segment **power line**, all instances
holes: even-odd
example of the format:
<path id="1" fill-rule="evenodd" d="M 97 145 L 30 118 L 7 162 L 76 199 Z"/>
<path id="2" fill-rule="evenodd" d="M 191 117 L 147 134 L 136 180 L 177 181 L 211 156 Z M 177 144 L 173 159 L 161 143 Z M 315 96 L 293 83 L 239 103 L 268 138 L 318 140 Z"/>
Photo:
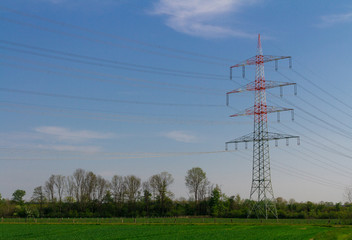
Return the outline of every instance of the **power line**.
<path id="1" fill-rule="evenodd" d="M 101 35 L 106 37 L 110 37 L 115 39 L 134 43 L 145 46 L 152 47 L 169 51 L 176 52 L 189 55 L 205 58 L 212 59 L 216 59 L 228 62 L 228 61 L 232 61 L 235 59 L 229 59 L 216 56 L 207 55 L 195 52 L 182 50 L 174 48 L 158 45 L 143 41 L 139 40 L 137 40 L 118 35 L 95 30 L 80 26 L 68 23 L 58 21 L 44 17 L 28 13 L 13 9 L 0 5 L 0 9 L 19 15 L 28 17 L 39 20 L 66 27 L 91 33 L 95 35 Z"/>
<path id="2" fill-rule="evenodd" d="M 351 171 L 346 171 L 346 166 L 342 165 L 341 164 L 326 157 L 316 153 L 309 149 L 305 147 L 301 144 L 300 147 L 307 151 L 311 152 L 312 154 L 317 155 L 321 158 L 319 159 L 318 159 L 306 153 L 304 153 L 296 149 L 293 149 L 296 151 L 301 154 L 308 156 L 308 158 L 300 157 L 300 158 L 304 159 L 309 162 L 313 163 L 315 165 L 319 166 L 327 170 L 332 171 L 338 174 L 346 177 L 349 178 L 351 177 Z M 312 162 L 311 158 L 318 162 L 322 163 L 328 166 L 329 168 L 323 166 L 317 165 L 318 164 Z M 328 163 L 324 161 L 322 161 L 322 159 L 326 159 L 328 161 L 334 163 L 332 164 Z M 282 149 L 284 148 L 278 148 L 282 151 L 285 151 L 287 154 L 288 152 L 289 151 Z M 342 169 L 337 168 L 336 165 L 340 166 L 341 168 Z M 299 134 L 304 137 L 306 136 L 303 134 Z M 293 153 L 289 153 L 289 154 L 293 155 Z M 288 128 L 291 130 L 292 130 L 292 128 Z"/>
<path id="3" fill-rule="evenodd" d="M 348 113 L 344 110 L 330 103 L 330 102 L 319 96 L 313 92 L 309 90 L 303 86 L 301 86 L 299 87 L 321 101 L 337 110 L 342 113 L 350 117 L 352 117 L 352 115 Z M 315 106 L 311 104 L 307 101 L 305 101 L 301 99 L 298 95 L 297 97 L 299 98 L 303 101 L 307 104 L 314 108 L 323 113 L 326 113 Z M 279 74 L 284 77 L 290 81 L 292 81 L 290 78 L 278 71 Z M 348 128 L 352 128 L 348 126 L 335 119 L 333 120 L 335 120 L 341 124 L 348 127 Z M 330 115 L 329 117 L 331 117 Z"/>
<path id="4" fill-rule="evenodd" d="M 352 106 L 347 104 L 346 102 L 341 100 L 337 97 L 318 85 L 308 78 L 304 76 L 303 75 L 292 68 L 292 71 L 302 78 L 304 79 L 318 89 L 332 98 L 338 102 L 351 109 L 352 109 Z M 300 63 L 296 58 L 295 62 L 307 69 L 310 73 L 318 77 L 320 79 L 325 77 L 323 76 L 318 74 L 312 70 L 308 68 L 306 64 Z M 336 85 L 330 84 L 330 86 L 340 91 L 343 92 L 341 89 L 337 88 L 336 87 Z M 273 45 L 274 47 L 283 52 L 286 52 L 276 45 Z"/>
<path id="5" fill-rule="evenodd" d="M 92 62 L 87 61 L 83 60 L 67 58 L 67 57 L 56 56 L 40 53 L 38 53 L 26 50 L 22 50 L 8 47 L 4 47 L 0 46 L 1 49 L 4 49 L 33 55 L 52 59 L 68 61 L 78 63 L 89 65 L 93 65 L 95 66 L 122 69 L 135 72 L 139 72 L 157 74 L 172 76 L 179 77 L 185 77 L 189 78 L 200 79 L 223 80 L 228 81 L 227 79 L 222 79 L 214 77 L 203 77 L 199 76 L 182 74 L 174 73 L 161 72 L 148 70 L 140 69 L 135 68 L 118 66 L 109 64 Z"/>
<path id="6" fill-rule="evenodd" d="M 278 166 L 277 164 L 273 163 L 274 168 L 278 168 L 281 170 L 279 171 L 285 170 L 286 174 L 290 173 L 288 174 L 295 176 L 295 175 L 299 177 L 300 178 L 304 178 L 311 182 L 312 182 L 325 186 L 335 188 L 339 188 L 340 190 L 344 190 L 346 186 L 346 185 L 339 185 L 329 182 L 329 180 L 320 180 L 321 178 L 310 177 L 309 174 L 304 174 L 300 172 L 298 172 L 294 173 L 292 172 L 296 170 L 293 170 L 292 167 L 287 168 L 287 167 Z"/>
<path id="7" fill-rule="evenodd" d="M 347 148 L 340 144 L 339 144 L 320 134 L 315 131 L 312 130 L 312 129 L 305 126 L 301 124 L 296 121 L 295 120 L 295 124 L 299 125 L 299 126 L 308 131 L 324 139 L 332 144 L 333 144 L 344 149 L 348 151 L 351 151 L 351 149 Z M 320 125 L 316 123 L 313 124 L 316 126 L 318 126 L 324 129 L 324 130 L 327 129 L 341 136 L 345 137 L 349 139 L 351 139 L 351 137 L 341 134 L 333 129 L 329 129 Z M 296 114 L 295 113 L 296 117 L 297 117 L 301 118 L 310 123 L 312 122 L 306 118 L 303 117 L 303 116 Z M 287 126 L 287 125 L 281 124 L 283 125 L 291 130 L 293 130 L 293 129 Z"/>
<path id="8" fill-rule="evenodd" d="M 224 105 L 206 104 L 199 104 L 189 103 L 185 104 L 175 103 L 162 103 L 158 102 L 136 101 L 125 100 L 115 99 L 110 99 L 102 98 L 90 97 L 78 96 L 63 94 L 50 93 L 34 91 L 23 90 L 6 88 L 0 88 L 0 91 L 24 94 L 42 96 L 52 97 L 63 98 L 81 100 L 85 100 L 103 102 L 109 102 L 120 103 L 133 104 L 150 105 L 165 106 L 186 107 L 224 107 Z"/>
<path id="9" fill-rule="evenodd" d="M 348 134 L 349 138 L 351 138 L 352 133 L 348 132 L 345 130 L 322 119 L 311 113 L 307 111 L 302 109 L 302 108 L 295 105 L 291 102 L 285 99 L 282 99 L 283 101 L 288 103 L 305 113 L 318 120 L 328 125 L 333 128 L 338 130 L 340 135 L 343 134 L 341 135 L 347 136 L 344 134 Z M 325 111 L 322 110 L 317 107 L 309 102 L 310 101 L 305 101 L 305 100 L 298 96 L 297 96 L 301 101 L 317 110 L 321 113 L 325 115 L 344 126 L 348 128 L 352 129 L 352 127 L 351 127 L 332 116 Z M 277 98 L 279 98 L 278 97 L 272 94 L 270 94 Z M 280 74 L 284 76 L 281 72 Z M 305 91 L 309 91 L 309 92 L 311 91 L 307 90 Z M 291 80 L 288 78 L 287 78 L 287 79 Z M 315 95 L 314 93 L 313 97 Z"/>
<path id="10" fill-rule="evenodd" d="M 318 159 L 313 156 L 306 153 L 301 152 L 295 149 L 295 150 L 301 154 L 308 155 L 309 159 L 313 159 L 319 162 L 321 162 L 333 169 L 336 169 L 341 174 L 345 176 L 350 178 L 350 175 L 352 171 L 346 171 L 346 166 L 339 163 L 330 159 L 325 156 L 312 151 L 312 150 L 305 147 L 301 144 L 300 147 L 301 148 L 311 153 L 320 157 L 320 159 Z M 321 149 L 328 152 L 331 152 L 331 148 L 324 144 L 321 147 L 322 143 L 314 144 L 310 142 L 303 140 L 300 142 L 307 143 L 313 146 Z M 307 135 L 303 134 L 300 132 L 298 132 L 299 135 L 306 139 L 308 139 L 314 142 L 317 142 L 312 138 L 308 137 Z M 285 127 L 291 131 L 294 131 L 294 129 L 284 124 L 281 124 Z M 324 159 L 332 163 L 334 164 L 332 164 L 322 161 L 322 159 Z M 338 153 L 337 151 L 333 151 L 332 153 Z M 339 166 L 342 168 L 340 169 L 335 166 Z M 306 159 L 307 161 L 311 161 L 307 158 Z M 273 127 L 272 127 L 272 128 L 276 129 Z"/>
<path id="11" fill-rule="evenodd" d="M 341 156 L 343 156 L 347 158 L 351 159 L 352 157 L 351 155 L 344 154 L 340 152 L 333 149 L 327 145 L 320 142 L 319 144 L 314 144 L 310 142 L 308 143 L 316 147 L 328 152 L 337 154 Z M 347 167 L 337 162 L 320 155 L 323 159 L 324 158 L 333 163 L 340 166 L 345 170 L 346 168 Z M 314 142 L 317 142 L 312 138 L 307 136 L 307 135 L 300 133 L 300 135 Z M 291 130 L 293 130 L 293 129 L 285 125 L 283 125 L 287 128 Z M 318 155 L 318 153 L 314 153 L 317 155 Z"/>
<path id="12" fill-rule="evenodd" d="M 347 104 L 346 102 L 341 100 L 335 96 L 333 95 L 329 92 L 322 88 L 306 77 L 299 73 L 293 69 L 293 73 L 294 72 L 302 78 L 304 79 L 323 92 L 338 102 L 342 104 L 352 110 L 352 106 Z M 337 90 L 341 91 L 341 89 L 338 89 L 335 87 Z"/>
<path id="13" fill-rule="evenodd" d="M 294 177 L 298 177 L 300 179 L 304 179 L 309 182 L 311 182 L 328 187 L 344 189 L 342 184 L 333 184 L 327 179 L 322 179 L 322 178 L 317 176 L 313 177 L 309 174 L 305 174 L 300 170 L 294 168 L 293 167 L 294 171 L 293 173 L 292 168 L 290 165 L 287 169 L 287 167 L 278 166 L 280 165 L 276 163 L 272 163 L 274 169 L 276 168 L 280 170 L 279 172 L 280 172 L 284 171 L 286 175 L 287 174 Z M 250 162 L 251 162 L 251 158 L 250 160 L 247 156 L 243 157 Z M 235 154 L 237 153 L 239 152 L 235 152 Z"/>
<path id="14" fill-rule="evenodd" d="M 218 66 L 227 67 L 224 64 L 216 62 L 196 59 L 180 56 L 173 55 L 169 54 L 165 54 L 158 52 L 143 49 L 119 44 L 113 42 L 101 40 L 89 37 L 87 37 L 74 33 L 70 33 L 51 29 L 33 24 L 28 23 L 3 17 L 0 17 L 0 20 L 16 24 L 33 28 L 43 31 L 45 31 L 66 36 L 72 37 L 89 41 L 93 42 L 107 45 L 115 47 L 128 49 L 131 50 L 150 54 L 157 55 L 165 57 L 177 59 L 181 60 L 185 60 L 195 62 L 206 64 L 216 65 Z"/>
<path id="15" fill-rule="evenodd" d="M 347 132 L 346 131 L 346 130 L 335 125 L 330 123 L 329 122 L 322 119 L 313 114 L 308 111 L 304 110 L 303 108 L 296 105 L 286 99 L 283 99 L 282 97 L 282 101 L 283 101 L 289 104 L 302 111 L 302 112 L 327 125 L 334 129 L 336 129 L 339 133 L 337 134 L 343 135 L 348 134 L 350 137 L 352 134 Z M 268 93 L 277 98 L 281 98 L 279 97 L 277 96 L 270 93 Z"/>
<path id="16" fill-rule="evenodd" d="M 330 170 L 349 179 L 351 178 L 351 170 L 348 169 L 347 166 L 345 166 L 332 160 L 325 155 L 320 154 L 307 147 L 303 146 L 302 145 L 302 149 L 306 151 L 305 153 L 300 153 L 305 155 L 310 159 L 312 159 L 316 161 L 317 162 L 322 163 L 330 168 Z M 304 141 L 302 142 L 310 145 L 314 147 L 317 147 L 317 145 L 307 141 Z M 310 154 L 306 153 L 309 152 Z"/>
<path id="17" fill-rule="evenodd" d="M 297 122 L 294 123 L 298 125 L 299 125 L 299 126 L 308 131 L 314 134 L 336 146 L 337 146 L 347 151 L 351 151 L 351 149 L 344 146 L 331 140 L 328 138 L 320 134 L 315 131 L 314 131 L 309 128 L 308 128 L 305 126 Z"/>
<path id="18" fill-rule="evenodd" d="M 150 66 L 130 63 L 108 59 L 101 58 L 61 51 L 45 48 L 27 45 L 8 41 L 4 40 L 0 40 L 0 43 L 23 47 L 28 49 L 58 54 L 65 56 L 83 59 L 85 60 L 89 59 L 95 61 L 99 63 L 85 61 L 81 62 L 76 59 L 59 57 L 60 56 L 49 55 L 41 53 L 25 50 L 7 47 L 1 47 L 1 48 L 33 55 L 51 58 L 69 61 L 73 61 L 81 63 L 90 64 L 100 66 L 112 67 L 134 71 L 138 71 L 142 72 L 164 74 L 166 75 L 188 77 L 195 78 L 211 79 L 228 80 L 228 78 L 222 75 L 205 73 L 186 71 L 157 67 Z M 128 67 L 117 66 L 119 65 L 128 66 Z M 107 64 L 103 64 L 100 62 L 109 63 Z M 152 71 L 149 69 L 158 70 L 156 71 Z"/>
<path id="19" fill-rule="evenodd" d="M 319 159 L 311 155 L 304 152 L 300 151 L 296 149 L 292 149 L 301 155 L 303 155 L 304 156 L 299 156 L 298 154 L 291 152 L 287 152 L 289 151 L 282 149 L 284 148 L 277 148 L 281 151 L 283 151 L 287 153 L 303 160 L 307 162 L 309 162 L 315 167 L 317 166 L 324 169 L 337 174 L 340 176 L 343 176 L 349 179 L 351 178 L 350 172 L 345 171 L 345 170 L 346 169 L 342 170 L 336 167 L 336 165 L 331 164 L 327 162 L 321 160 L 322 158 Z M 302 147 L 303 149 L 312 153 L 315 154 L 313 151 L 303 146 Z M 321 163 L 325 165 L 327 166 L 320 165 Z"/>
<path id="20" fill-rule="evenodd" d="M 70 107 L 65 106 L 61 106 L 44 104 L 37 104 L 26 102 L 11 101 L 5 100 L 0 100 L 0 105 L 7 105 L 15 107 L 18 106 L 23 106 L 23 108 L 28 107 L 36 107 L 43 108 L 60 110 L 77 111 L 85 112 L 89 113 L 90 112 L 94 113 L 105 114 L 113 116 L 115 115 L 118 116 L 125 116 L 136 117 L 145 116 L 158 117 L 156 118 L 163 117 L 177 117 L 181 115 L 177 114 L 163 113 L 153 114 L 147 113 L 143 113 L 143 115 L 137 114 L 134 112 L 118 111 L 113 111 L 98 109 Z M 191 117 L 198 117 L 203 119 L 206 116 L 196 115 L 187 115 Z"/>
<path id="21" fill-rule="evenodd" d="M 120 85 L 126 85 L 134 87 L 140 87 L 154 89 L 164 89 L 162 90 L 169 89 L 175 91 L 189 93 L 198 94 L 215 95 L 219 95 L 219 94 L 203 91 L 199 89 L 198 90 L 178 89 L 173 87 L 163 86 L 152 86 L 148 84 L 138 83 L 131 83 L 130 80 L 126 80 L 129 82 L 124 82 L 108 79 L 89 76 L 85 76 L 77 75 L 69 73 L 61 72 L 56 72 L 52 70 L 37 68 L 30 67 L 22 65 L 9 63 L 5 62 L 0 62 L 1 65 L 5 65 L 14 68 L 31 71 L 40 72 L 47 74 L 68 77 L 85 80 L 101 82 Z M 127 77 L 125 80 L 128 79 Z"/>
<path id="22" fill-rule="evenodd" d="M 346 138 L 350 140 L 351 138 L 351 136 L 350 136 L 345 133 L 340 132 L 328 125 L 329 126 L 324 126 L 319 122 L 314 122 L 314 125 L 319 127 L 325 130 L 329 130 L 329 131 L 334 133 L 338 135 Z M 309 123 L 312 123 L 312 121 L 306 117 L 305 117 L 302 115 L 295 113 L 295 118 L 297 118 L 297 117 L 302 119 Z M 270 94 L 273 96 L 279 99 L 281 99 L 281 97 L 279 97 L 273 94 Z M 284 99 L 283 101 L 285 101 Z"/>
<path id="23" fill-rule="evenodd" d="M 89 154 L 85 153 L 79 154 L 80 156 L 74 156 L 76 157 L 69 156 L 67 157 L 63 156 L 59 156 L 56 154 L 52 154 L 51 157 L 33 157 L 29 158 L 27 155 L 24 157 L 4 157 L 0 158 L 0 161 L 4 161 L 25 160 L 33 161 L 40 160 L 117 160 L 121 159 L 144 158 L 149 158 L 172 157 L 179 157 L 186 156 L 201 155 L 214 154 L 227 153 L 227 151 L 206 151 L 202 152 L 185 152 L 163 153 L 149 153 L 127 154 L 117 154 L 119 153 L 108 154 L 109 156 L 102 157 L 100 154 L 97 158 L 93 158 L 94 154 L 90 153 Z M 37 152 L 41 153 L 45 152 L 49 153 L 58 152 L 56 151 L 50 151 L 42 149 Z M 12 148 L 12 150 L 17 151 L 16 148 Z M 33 150 L 29 150 L 31 152 L 35 152 Z M 122 155 L 124 156 L 117 156 Z"/>
<path id="24" fill-rule="evenodd" d="M 76 72 L 80 73 L 89 74 L 89 76 L 93 75 L 101 77 L 106 77 L 111 78 L 117 80 L 122 80 L 132 82 L 137 82 L 145 87 L 152 87 L 145 84 L 153 84 L 162 86 L 168 88 L 172 87 L 175 88 L 182 88 L 184 92 L 195 92 L 195 90 L 199 91 L 198 93 L 204 94 L 221 95 L 214 92 L 219 92 L 222 90 L 218 89 L 201 87 L 190 85 L 179 84 L 164 82 L 165 81 L 148 80 L 140 78 L 122 76 L 120 75 L 103 73 L 90 70 L 81 69 L 79 68 L 69 67 L 62 65 L 55 64 L 51 64 L 35 61 L 17 57 L 4 55 L 0 54 L 1 58 L 5 59 L 16 60 L 15 61 L 33 65 L 37 65 L 52 68 L 58 69 L 66 71 Z M 106 79 L 88 77 L 84 77 L 90 80 L 95 79 L 99 81 L 106 81 Z M 42 71 L 47 72 L 45 69 Z M 23 68 L 29 68 L 24 66 Z M 75 74 L 74 77 L 78 77 Z M 193 90 L 188 90 L 190 89 L 195 89 Z M 132 86 L 136 86 L 135 84 Z"/>
<path id="25" fill-rule="evenodd" d="M 51 115 L 67 117 L 72 118 L 80 118 L 96 120 L 114 121 L 125 122 L 134 122 L 154 124 L 179 124 L 186 125 L 184 124 L 207 125 L 225 125 L 246 124 L 250 124 L 246 122 L 236 123 L 229 121 L 206 120 L 192 119 L 185 119 L 165 118 L 163 119 L 159 117 L 153 118 L 142 115 L 124 115 L 108 111 L 95 111 L 78 108 L 57 107 L 53 106 L 44 105 L 36 104 L 22 103 L 7 101 L 0 101 L 0 111 L 14 112 L 19 113 L 40 113 L 46 115 Z M 16 110 L 18 109 L 24 109 L 22 110 Z M 52 112 L 54 114 L 49 114 Z"/>

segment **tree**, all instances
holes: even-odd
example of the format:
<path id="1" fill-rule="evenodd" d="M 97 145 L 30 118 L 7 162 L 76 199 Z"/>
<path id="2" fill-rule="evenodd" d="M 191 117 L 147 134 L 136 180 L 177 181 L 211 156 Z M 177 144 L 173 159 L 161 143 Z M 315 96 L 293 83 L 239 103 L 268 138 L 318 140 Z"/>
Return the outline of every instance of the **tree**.
<path id="1" fill-rule="evenodd" d="M 145 182 L 144 181 L 142 185 L 143 193 L 143 201 L 145 208 L 146 215 L 148 216 L 150 215 L 149 212 L 151 200 L 152 193 L 151 195 L 151 189 L 150 185 L 148 181 Z"/>
<path id="2" fill-rule="evenodd" d="M 97 177 L 94 173 L 90 171 L 91 172 L 87 172 L 83 180 L 83 191 L 81 192 L 82 196 L 81 195 L 81 200 L 88 201 L 96 199 L 96 191 L 97 181 Z"/>
<path id="3" fill-rule="evenodd" d="M 0 194 L 0 216 L 3 216 L 2 212 L 3 212 L 1 208 L 1 207 L 6 201 L 7 200 L 3 199 L 1 193 Z"/>
<path id="4" fill-rule="evenodd" d="M 54 178 L 54 184 L 56 188 L 58 195 L 60 204 L 62 201 L 62 199 L 63 193 L 65 189 L 65 177 L 61 175 L 55 175 Z"/>
<path id="5" fill-rule="evenodd" d="M 101 176 L 97 176 L 96 181 L 97 185 L 96 183 L 97 200 L 101 202 L 103 201 L 103 199 L 107 193 L 109 189 L 110 185 L 110 183 L 102 177 Z"/>
<path id="6" fill-rule="evenodd" d="M 347 187 L 345 190 L 344 196 L 345 200 L 349 203 L 352 203 L 352 187 Z"/>
<path id="7" fill-rule="evenodd" d="M 131 216 L 135 216 L 136 214 L 136 201 L 140 193 L 139 191 L 141 186 L 141 179 L 133 175 L 129 175 L 124 178 L 125 185 L 126 189 L 126 194 L 128 201 L 129 215 Z"/>
<path id="8" fill-rule="evenodd" d="M 122 176 L 115 175 L 112 177 L 111 184 L 111 188 L 115 203 L 123 203 L 124 199 L 125 192 L 126 190 L 125 183 Z"/>
<path id="9" fill-rule="evenodd" d="M 141 179 L 133 175 L 129 175 L 124 178 L 124 181 L 126 189 L 126 194 L 129 202 L 135 202 L 139 193 L 139 192 L 141 185 Z"/>
<path id="10" fill-rule="evenodd" d="M 217 185 L 212 191 L 209 204 L 210 205 L 211 215 L 215 217 L 219 216 L 221 208 L 221 201 L 220 203 L 221 191 L 220 189 Z"/>
<path id="11" fill-rule="evenodd" d="M 169 185 L 171 185 L 172 184 L 174 180 L 171 174 L 166 172 L 162 172 L 162 173 L 154 175 L 150 178 L 149 182 L 150 186 L 150 187 L 154 190 L 152 191 L 157 193 L 157 197 L 159 197 L 160 201 L 161 211 L 162 216 L 164 213 L 165 204 L 164 204 L 167 197 L 171 197 L 173 194 L 168 189 Z"/>
<path id="12" fill-rule="evenodd" d="M 65 200 L 67 202 L 74 202 L 75 191 L 75 187 L 74 178 L 73 176 L 70 176 L 66 177 L 66 182 L 65 184 L 66 188 L 66 192 L 67 196 Z"/>
<path id="13" fill-rule="evenodd" d="M 201 182 L 201 183 L 198 189 L 199 192 L 198 197 L 198 201 L 202 201 L 206 199 L 208 194 L 209 194 L 210 182 L 206 179 L 205 181 Z"/>
<path id="14" fill-rule="evenodd" d="M 32 201 L 36 203 L 39 203 L 40 207 L 40 209 L 39 210 L 41 216 L 43 212 L 43 206 L 45 199 L 45 194 L 44 194 L 42 186 L 39 186 L 34 189 L 32 197 Z"/>
<path id="15" fill-rule="evenodd" d="M 26 192 L 23 190 L 18 189 L 11 195 L 13 196 L 12 200 L 16 203 L 22 205 L 24 202 L 23 197 L 25 196 Z"/>
<path id="16" fill-rule="evenodd" d="M 185 183 L 191 194 L 193 193 L 196 204 L 198 203 L 198 200 L 203 200 L 205 197 L 206 191 L 209 184 L 209 182 L 207 179 L 206 174 L 202 169 L 198 167 L 191 168 L 193 169 L 188 170 L 187 174 L 185 178 Z"/>
<path id="17" fill-rule="evenodd" d="M 83 184 L 85 176 L 85 170 L 81 169 L 76 169 L 74 173 L 73 174 L 74 186 L 74 190 L 76 198 L 77 201 L 80 202 L 82 197 L 83 187 L 84 189 Z"/>
<path id="18" fill-rule="evenodd" d="M 44 186 L 45 190 L 45 191 L 47 195 L 48 199 L 50 202 L 54 202 L 55 200 L 55 175 L 51 175 L 47 181 L 46 180 L 45 187 Z"/>

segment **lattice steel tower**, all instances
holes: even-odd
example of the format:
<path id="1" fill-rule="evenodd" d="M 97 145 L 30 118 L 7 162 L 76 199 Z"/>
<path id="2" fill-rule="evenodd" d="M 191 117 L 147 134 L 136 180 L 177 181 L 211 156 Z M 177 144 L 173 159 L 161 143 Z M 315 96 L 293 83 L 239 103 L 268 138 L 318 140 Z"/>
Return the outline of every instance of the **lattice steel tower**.
<path id="1" fill-rule="evenodd" d="M 274 61 L 276 71 L 278 67 L 278 60 L 285 59 L 289 59 L 291 68 L 291 57 L 287 56 L 277 56 L 263 55 L 260 37 L 259 33 L 258 38 L 257 55 L 240 63 L 230 67 L 230 76 L 232 79 L 232 69 L 238 67 L 242 67 L 243 78 L 245 75 L 245 65 L 256 65 L 255 81 L 240 88 L 227 93 L 227 105 L 229 94 L 247 91 L 255 91 L 255 96 L 254 107 L 246 109 L 242 112 L 232 115 L 230 117 L 249 115 L 254 115 L 254 132 L 244 136 L 233 140 L 226 143 L 226 150 L 229 143 L 234 143 L 237 150 L 237 143 L 244 142 L 253 142 L 253 158 L 252 181 L 250 194 L 250 198 L 254 203 L 249 210 L 248 217 L 254 212 L 258 218 L 263 217 L 267 218 L 271 215 L 276 218 L 278 218 L 275 199 L 271 181 L 270 161 L 269 150 L 269 140 L 275 140 L 277 145 L 277 139 L 286 139 L 286 145 L 289 138 L 296 138 L 299 145 L 299 137 L 290 135 L 268 132 L 267 113 L 277 112 L 279 117 L 279 112 L 284 111 L 291 111 L 293 114 L 293 109 L 279 107 L 267 106 L 266 101 L 266 89 L 291 85 L 297 86 L 293 83 L 266 81 L 264 75 L 264 63 Z"/>

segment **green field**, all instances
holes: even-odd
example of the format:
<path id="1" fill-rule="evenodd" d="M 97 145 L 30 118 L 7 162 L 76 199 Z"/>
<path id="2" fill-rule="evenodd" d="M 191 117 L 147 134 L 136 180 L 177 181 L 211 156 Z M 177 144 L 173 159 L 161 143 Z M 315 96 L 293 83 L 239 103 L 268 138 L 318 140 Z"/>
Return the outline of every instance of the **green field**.
<path id="1" fill-rule="evenodd" d="M 38 240 L 45 239 L 139 239 L 166 239 L 170 240 L 175 239 L 243 239 L 247 240 L 262 239 L 286 239 L 290 240 L 317 239 L 315 240 L 332 239 L 352 239 L 352 226 L 334 226 L 309 224 L 279 224 L 267 223 L 263 224 L 257 223 L 219 223 L 213 224 L 209 223 L 173 224 L 151 223 L 152 224 L 116 223 L 50 223 L 0 223 L 0 239 L 34 239 Z"/>

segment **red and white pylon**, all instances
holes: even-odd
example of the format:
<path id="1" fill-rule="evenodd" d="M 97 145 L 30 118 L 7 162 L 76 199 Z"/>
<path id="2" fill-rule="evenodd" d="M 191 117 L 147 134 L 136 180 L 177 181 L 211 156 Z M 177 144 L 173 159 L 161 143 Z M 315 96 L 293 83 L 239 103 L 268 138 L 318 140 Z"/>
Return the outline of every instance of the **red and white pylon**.
<path id="1" fill-rule="evenodd" d="M 299 139 L 299 137 L 285 134 L 272 133 L 268 132 L 268 127 L 267 114 L 273 112 L 287 111 L 292 109 L 268 106 L 266 103 L 266 91 L 267 87 L 264 72 L 264 63 L 272 61 L 277 61 L 283 59 L 292 59 L 288 56 L 278 56 L 263 55 L 260 36 L 260 33 L 258 36 L 257 55 L 241 63 L 235 65 L 230 68 L 242 67 L 244 76 L 246 65 L 256 65 L 256 70 L 255 81 L 246 85 L 245 87 L 231 91 L 227 93 L 227 105 L 228 103 L 228 94 L 246 91 L 255 91 L 255 98 L 253 107 L 237 114 L 231 115 L 232 116 L 254 115 L 254 132 L 233 140 L 226 143 L 226 149 L 228 144 L 232 143 L 236 144 L 242 142 L 253 142 L 253 157 L 252 180 L 250 195 L 250 199 L 254 201 L 253 205 L 250 209 L 248 216 L 249 217 L 253 212 L 258 218 L 263 217 L 267 218 L 271 215 L 278 218 L 271 178 L 269 147 L 269 140 L 273 140 L 295 138 Z M 269 88 L 292 85 L 295 83 L 282 83 L 270 81 Z"/>

